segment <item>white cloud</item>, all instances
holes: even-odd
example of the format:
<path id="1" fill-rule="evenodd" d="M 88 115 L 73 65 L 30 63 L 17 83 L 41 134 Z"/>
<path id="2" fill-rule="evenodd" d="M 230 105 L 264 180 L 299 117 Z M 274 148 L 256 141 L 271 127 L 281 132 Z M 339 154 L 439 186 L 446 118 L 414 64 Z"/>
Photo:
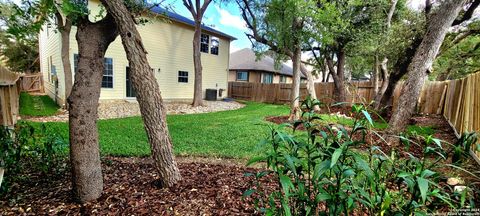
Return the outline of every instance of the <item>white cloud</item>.
<path id="1" fill-rule="evenodd" d="M 220 19 L 219 21 L 221 25 L 233 27 L 243 31 L 247 30 L 246 24 L 244 20 L 239 16 L 234 15 L 230 13 L 230 12 L 215 5 L 216 10 L 217 10 L 220 15 Z"/>

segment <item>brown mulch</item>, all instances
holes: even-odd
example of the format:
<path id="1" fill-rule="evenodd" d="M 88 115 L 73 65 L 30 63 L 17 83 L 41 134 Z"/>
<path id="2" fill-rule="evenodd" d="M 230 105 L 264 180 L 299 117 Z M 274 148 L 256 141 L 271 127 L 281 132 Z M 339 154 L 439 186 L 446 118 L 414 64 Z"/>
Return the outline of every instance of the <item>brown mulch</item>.
<path id="1" fill-rule="evenodd" d="M 435 132 L 432 136 L 449 143 L 453 144 L 458 140 L 453 130 L 448 123 L 442 116 L 436 115 L 430 115 L 428 116 L 415 116 L 410 119 L 411 125 L 424 126 L 433 126 Z M 393 150 L 402 150 L 399 152 L 401 156 L 408 157 L 409 153 L 415 156 L 421 156 L 423 151 L 423 147 L 419 145 L 413 144 L 407 149 L 400 149 L 396 146 L 389 145 L 375 134 L 370 134 L 367 138 L 367 144 L 359 147 L 365 149 L 371 146 L 378 146 L 384 153 L 389 154 Z M 264 119 L 271 122 L 276 124 L 289 123 L 293 123 L 289 120 L 289 116 L 271 116 Z M 335 113 L 335 112 L 349 116 L 350 114 L 347 108 L 335 107 L 339 109 L 336 109 L 331 112 Z M 304 130 L 303 126 L 299 126 L 296 130 Z M 383 131 L 378 131 L 378 135 L 384 135 Z"/>
<path id="2" fill-rule="evenodd" d="M 29 180 L 15 187 L 8 197 L 0 198 L 0 215 L 78 215 L 82 214 L 93 215 L 216 215 L 251 215 L 256 213 L 251 205 L 251 201 L 242 199 L 243 192 L 247 190 L 252 177 L 245 177 L 243 173 L 259 171 L 255 169 L 230 163 L 222 164 L 184 161 L 179 163 L 179 168 L 184 179 L 172 188 L 162 189 L 156 186 L 156 172 L 150 158 L 117 158 L 109 157 L 104 159 L 103 165 L 104 181 L 104 193 L 97 201 L 80 205 L 72 201 L 70 177 L 68 172 L 55 180 L 44 180 L 40 177 L 31 176 Z"/>

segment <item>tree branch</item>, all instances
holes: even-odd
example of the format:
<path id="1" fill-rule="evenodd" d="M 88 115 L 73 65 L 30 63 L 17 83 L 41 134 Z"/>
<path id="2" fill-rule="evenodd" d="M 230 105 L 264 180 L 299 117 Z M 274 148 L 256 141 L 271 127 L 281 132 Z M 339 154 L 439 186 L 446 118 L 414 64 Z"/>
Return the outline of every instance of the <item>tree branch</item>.
<path id="1" fill-rule="evenodd" d="M 242 16 L 246 23 L 248 28 L 252 31 L 253 34 L 246 33 L 246 36 L 250 39 L 254 39 L 258 42 L 266 45 L 270 47 L 270 49 L 278 53 L 282 53 L 290 57 L 293 57 L 293 52 L 287 49 L 280 49 L 276 44 L 271 41 L 267 39 L 266 39 L 264 35 L 260 35 L 256 24 L 257 22 L 254 14 L 248 3 L 249 0 L 243 0 L 243 3 L 244 7 L 239 1 L 241 0 L 237 0 L 238 5 L 239 5 L 242 12 Z M 249 16 L 252 20 L 251 22 L 249 18 Z"/>
<path id="2" fill-rule="evenodd" d="M 480 4 L 480 0 L 476 0 L 470 4 L 469 8 L 468 8 L 460 19 L 458 18 L 453 22 L 452 26 L 458 25 L 472 18 L 473 14 L 476 9 Z"/>

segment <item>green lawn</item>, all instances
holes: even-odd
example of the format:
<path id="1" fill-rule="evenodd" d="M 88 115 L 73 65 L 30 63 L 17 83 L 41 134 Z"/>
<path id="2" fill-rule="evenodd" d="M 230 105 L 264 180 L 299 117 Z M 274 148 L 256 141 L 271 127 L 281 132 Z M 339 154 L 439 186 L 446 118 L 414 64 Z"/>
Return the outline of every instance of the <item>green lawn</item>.
<path id="1" fill-rule="evenodd" d="M 246 102 L 247 106 L 238 110 L 201 114 L 179 115 L 170 115 L 167 117 L 168 125 L 173 141 L 174 148 L 176 155 L 184 155 L 233 158 L 249 158 L 258 154 L 257 146 L 259 142 L 267 137 L 269 130 L 268 125 L 274 124 L 263 120 L 268 116 L 288 115 L 289 111 L 288 106 Z M 101 151 L 103 155 L 124 156 L 146 156 L 150 154 L 149 146 L 147 140 L 142 121 L 140 117 L 132 117 L 128 118 L 104 120 L 98 120 Z M 68 127 L 67 123 L 57 122 L 46 123 L 49 128 L 60 133 L 65 137 L 68 137 Z M 346 124 L 352 124 L 351 120 L 340 118 L 332 118 L 327 115 L 323 115 L 328 122 Z M 379 128 L 386 127 L 386 123 L 379 123 L 375 126 Z M 31 123 L 38 127 L 41 123 Z M 424 130 L 419 127 L 414 130 Z"/>
<path id="2" fill-rule="evenodd" d="M 20 95 L 20 115 L 27 116 L 51 116 L 57 113 L 59 108 L 59 106 L 49 97 L 45 95 L 43 96 L 33 96 L 27 93 L 23 92 Z"/>
<path id="3" fill-rule="evenodd" d="M 175 153 L 178 155 L 191 155 L 200 156 L 238 158 L 248 158 L 255 154 L 257 144 L 267 136 L 269 122 L 264 121 L 265 116 L 283 115 L 287 115 L 289 111 L 287 106 L 255 103 L 247 102 L 247 106 L 238 110 L 202 114 L 180 115 L 169 115 L 167 118 L 169 128 L 173 141 Z M 98 124 L 99 130 L 101 151 L 103 155 L 128 156 L 146 156 L 150 154 L 149 146 L 147 140 L 142 121 L 140 117 L 130 117 L 121 119 L 99 120 Z M 48 127 L 59 133 L 68 138 L 68 127 L 67 123 L 57 122 L 46 123 Z M 33 123 L 31 124 L 39 126 L 42 123 Z"/>

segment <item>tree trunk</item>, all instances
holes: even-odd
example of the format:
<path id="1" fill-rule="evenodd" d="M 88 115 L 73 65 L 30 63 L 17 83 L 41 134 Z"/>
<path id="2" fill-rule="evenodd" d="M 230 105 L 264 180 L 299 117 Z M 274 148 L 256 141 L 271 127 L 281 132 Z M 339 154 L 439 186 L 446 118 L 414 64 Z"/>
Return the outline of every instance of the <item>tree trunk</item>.
<path id="1" fill-rule="evenodd" d="M 377 95 L 379 90 L 379 73 L 380 75 L 379 66 L 379 62 L 378 57 L 379 56 L 375 55 L 374 60 L 374 66 L 373 70 L 372 79 L 373 89 L 374 95 Z"/>
<path id="2" fill-rule="evenodd" d="M 202 69 L 203 71 L 201 60 L 200 44 L 201 36 L 201 19 L 195 22 L 195 29 L 193 41 L 193 52 L 194 68 L 195 72 L 194 87 L 194 96 L 192 106 L 195 107 L 199 106 L 203 106 L 203 100 L 202 79 Z"/>
<path id="3" fill-rule="evenodd" d="M 136 28 L 134 20 L 127 9 L 122 0 L 101 0 L 107 11 L 112 15 L 116 22 L 122 39 L 122 43 L 126 52 L 130 67 L 132 84 L 137 94 L 137 98 L 147 134 L 156 168 L 160 175 L 161 180 L 164 186 L 171 187 L 181 179 L 181 176 L 173 155 L 172 144 L 167 125 L 166 118 L 166 109 L 163 103 L 159 86 L 147 59 L 147 53 L 143 45 L 140 34 Z"/>
<path id="4" fill-rule="evenodd" d="M 328 67 L 326 62 L 324 59 L 324 63 L 322 73 L 322 82 L 328 82 L 329 80 L 329 76 Z"/>
<path id="5" fill-rule="evenodd" d="M 401 78 L 401 75 L 400 77 L 392 76 L 389 75 L 387 64 L 388 59 L 384 57 L 384 59 L 380 64 L 380 71 L 382 75 L 382 85 L 375 95 L 376 95 L 374 100 L 375 104 L 374 108 L 377 110 L 383 108 L 389 104 L 389 101 L 392 101 L 392 98 L 396 85 Z M 384 98 L 390 100 L 381 102 Z M 386 93 L 389 97 L 383 97 Z M 381 106 L 384 105 L 384 107 Z"/>
<path id="6" fill-rule="evenodd" d="M 465 0 L 448 0 L 443 2 L 437 12 L 431 17 L 427 31 L 427 32 L 415 54 L 408 68 L 408 78 L 402 90 L 399 102 L 399 108 L 393 114 L 389 124 L 389 132 L 392 134 L 396 134 L 404 130 L 410 118 L 414 112 L 417 100 L 427 76 L 427 72 L 431 66 L 449 28 L 450 27 L 464 4 Z"/>
<path id="7" fill-rule="evenodd" d="M 65 90 L 65 98 L 69 97 L 71 92 L 73 83 L 72 76 L 72 70 L 70 60 L 70 50 L 69 52 L 70 44 L 70 35 L 72 24 L 70 20 L 71 19 L 66 19 L 63 29 L 60 33 L 61 33 L 62 42 L 61 55 L 63 67 L 64 74 Z"/>
<path id="8" fill-rule="evenodd" d="M 72 25 L 72 21 L 68 18 L 63 18 L 59 12 L 55 14 L 57 21 L 58 25 L 58 29 L 60 33 L 61 39 L 61 56 L 64 74 L 65 92 L 65 100 L 69 97 L 71 92 L 73 83 L 72 76 L 72 72 L 70 60 L 70 36 Z M 66 108 L 68 109 L 68 103 L 65 103 Z"/>
<path id="9" fill-rule="evenodd" d="M 380 109 L 382 105 L 381 100 L 382 102 L 382 97 L 386 91 L 390 83 L 386 81 L 389 79 L 388 68 L 388 58 L 386 57 L 385 56 L 380 64 L 382 75 L 383 82 L 381 87 L 382 88 L 378 89 L 378 80 L 376 87 L 377 87 L 377 91 L 375 92 L 374 107 L 376 110 Z M 386 25 L 386 29 L 387 33 L 390 30 L 391 26 L 391 22 L 393 15 L 395 11 L 398 0 L 392 0 L 392 4 L 389 10 L 387 17 Z M 389 94 L 393 94 L 394 90 L 396 86 L 396 82 L 398 82 L 398 80 L 396 80 L 392 90 Z M 376 55 L 376 57 L 375 62 L 378 63 L 378 59 Z M 391 100 L 391 97 L 389 97 L 389 100 Z M 377 68 L 378 70 L 378 66 L 376 66 Z"/>
<path id="10" fill-rule="evenodd" d="M 301 73 L 300 69 L 301 65 L 301 49 L 297 46 L 294 50 L 292 58 L 293 70 L 293 79 L 291 95 L 291 111 L 289 119 L 292 120 L 298 120 L 300 117 L 300 107 L 299 103 L 300 97 L 300 90 L 301 78 L 300 73 Z"/>
<path id="11" fill-rule="evenodd" d="M 327 63 L 330 73 L 330 74 L 333 78 L 334 84 L 335 98 L 336 102 L 343 103 L 341 102 L 346 102 L 345 81 L 344 73 L 345 63 L 345 52 L 341 49 L 340 49 L 337 54 L 337 66 L 336 71 L 332 59 L 328 57 L 327 59 Z"/>
<path id="12" fill-rule="evenodd" d="M 76 200 L 82 203 L 97 199 L 101 195 L 103 188 L 103 182 L 99 150 L 97 124 L 98 112 L 97 110 L 104 67 L 104 56 L 109 44 L 116 38 L 115 24 L 112 18 L 108 16 L 97 23 L 92 23 L 85 19 L 79 20 L 76 37 L 79 51 L 78 68 L 76 75 L 75 83 L 68 101 L 70 109 L 69 114 L 70 148 L 70 157 L 72 169 L 73 192 Z"/>
<path id="13" fill-rule="evenodd" d="M 312 100 L 317 100 L 317 95 L 316 95 L 314 79 L 312 74 L 309 70 L 308 72 L 306 68 L 302 63 L 300 66 L 300 68 L 302 73 L 307 79 L 307 86 L 306 84 L 307 90 L 309 95 Z M 316 111 L 320 111 L 320 107 L 317 105 L 316 105 L 312 108 Z"/>

